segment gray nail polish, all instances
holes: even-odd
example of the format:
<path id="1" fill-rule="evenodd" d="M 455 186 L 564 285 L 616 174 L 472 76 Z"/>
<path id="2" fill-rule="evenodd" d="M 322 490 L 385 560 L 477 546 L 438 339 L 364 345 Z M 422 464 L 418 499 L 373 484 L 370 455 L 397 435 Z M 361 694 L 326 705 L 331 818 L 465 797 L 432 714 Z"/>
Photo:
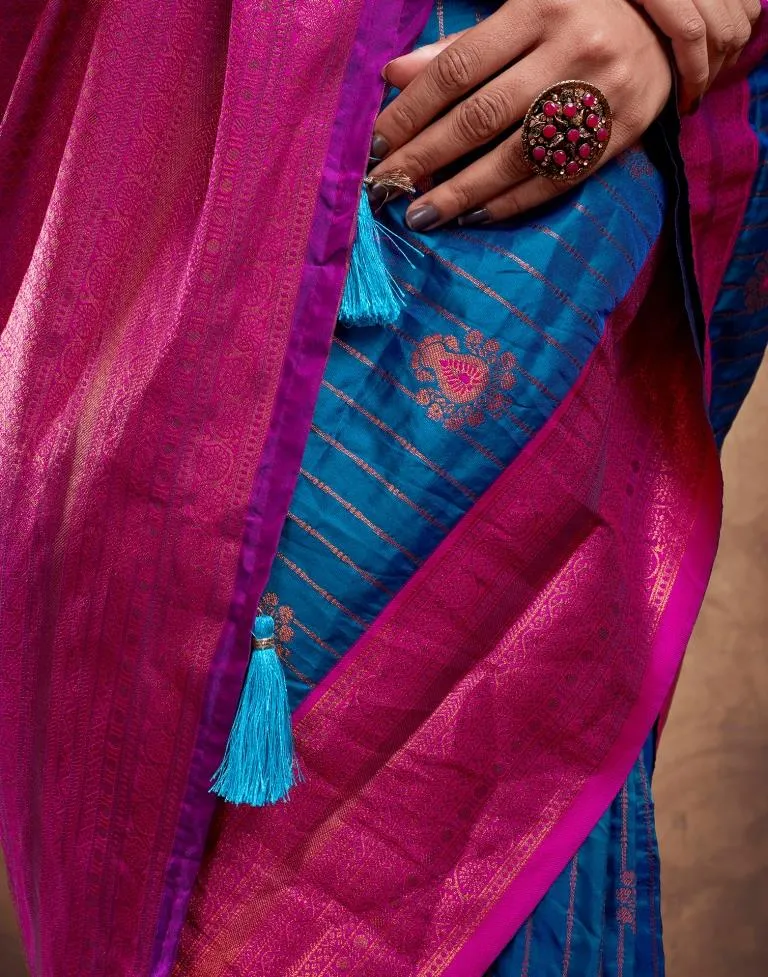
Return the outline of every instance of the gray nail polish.
<path id="1" fill-rule="evenodd" d="M 412 230 L 421 231 L 427 230 L 440 220 L 440 215 L 437 209 L 431 204 L 427 204 L 413 209 L 406 214 L 406 222 Z"/>
<path id="2" fill-rule="evenodd" d="M 477 208 L 458 217 L 458 224 L 461 226 L 470 226 L 484 224 L 490 222 L 491 217 L 488 211 L 484 208 Z"/>
<path id="3" fill-rule="evenodd" d="M 374 134 L 372 141 L 370 155 L 374 158 L 378 160 L 384 159 L 390 152 L 390 147 L 386 138 L 379 134 Z"/>
<path id="4" fill-rule="evenodd" d="M 373 183 L 366 187 L 369 199 L 372 205 L 379 208 L 387 202 L 389 194 L 387 187 L 379 183 Z"/>

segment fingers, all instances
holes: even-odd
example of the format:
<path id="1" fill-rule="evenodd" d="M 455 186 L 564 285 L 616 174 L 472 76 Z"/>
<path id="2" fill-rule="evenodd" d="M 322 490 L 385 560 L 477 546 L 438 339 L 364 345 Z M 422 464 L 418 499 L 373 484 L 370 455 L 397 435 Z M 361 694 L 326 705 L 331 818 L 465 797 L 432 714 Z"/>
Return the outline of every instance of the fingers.
<path id="1" fill-rule="evenodd" d="M 508 65 L 534 42 L 537 28 L 533 16 L 518 17 L 513 24 L 508 15 L 501 16 L 498 12 L 463 34 L 457 40 L 440 51 L 390 104 L 377 119 L 372 148 L 373 157 L 383 158 L 409 141 L 439 115 L 473 89 Z"/>
<path id="2" fill-rule="evenodd" d="M 707 43 L 707 25 L 694 0 L 638 0 L 661 31 L 670 39 L 681 82 L 680 106 L 682 111 L 689 111 L 705 92 L 709 79 L 709 53 Z"/>
<path id="3" fill-rule="evenodd" d="M 534 175 L 523 153 L 521 129 L 517 131 L 481 159 L 467 167 L 451 179 L 439 185 L 419 199 L 407 210 L 406 221 L 411 228 L 418 231 L 428 230 L 455 218 L 464 226 L 506 219 L 553 198 L 579 182 L 637 139 L 650 120 L 639 119 L 628 124 L 619 120 L 622 115 L 631 116 L 628 105 L 619 95 L 616 100 L 618 119 L 614 119 L 611 143 L 599 163 L 585 171 L 582 177 L 565 182 L 557 181 Z M 533 101 L 539 92 L 531 88 L 529 101 Z"/>
<path id="4" fill-rule="evenodd" d="M 638 0 L 659 28 L 671 41 L 681 84 L 680 106 L 682 111 L 691 111 L 717 76 L 722 68 L 735 62 L 749 39 L 752 25 L 760 13 L 760 0 Z"/>
<path id="5" fill-rule="evenodd" d="M 752 33 L 752 27 L 760 14 L 760 0 L 734 0 L 727 0 L 733 28 L 733 43 L 730 51 L 725 54 L 724 67 L 728 68 L 735 64 L 749 41 Z"/>
<path id="6" fill-rule="evenodd" d="M 458 222 L 460 226 L 471 226 L 511 219 L 529 210 L 542 205 L 570 190 L 576 185 L 582 182 L 633 143 L 627 130 L 616 132 L 604 155 L 596 165 L 574 180 L 566 183 L 553 181 L 537 176 L 532 176 L 528 169 L 525 178 L 509 189 L 459 217 Z"/>
<path id="7" fill-rule="evenodd" d="M 387 64 L 383 70 L 382 74 L 386 81 L 394 87 L 400 90 L 405 89 L 427 65 L 432 60 L 447 47 L 460 38 L 467 31 L 462 31 L 452 35 L 449 35 L 434 43 L 417 48 L 408 54 L 397 58 Z"/>
<path id="8" fill-rule="evenodd" d="M 531 170 L 523 156 L 520 131 L 518 131 L 477 162 L 467 167 L 452 179 L 439 185 L 412 205 L 407 211 L 406 220 L 408 226 L 417 231 L 425 231 L 465 214 L 474 212 L 488 201 L 502 194 L 505 190 L 531 178 Z"/>
<path id="9" fill-rule="evenodd" d="M 414 184 L 464 156 L 472 150 L 492 141 L 522 119 L 532 100 L 542 88 L 542 79 L 548 77 L 549 66 L 540 49 L 469 96 L 400 149 L 394 152 L 373 170 L 371 176 L 376 177 L 390 171 L 401 171 L 407 173 Z M 468 167 L 466 173 L 487 172 L 488 179 L 495 172 L 499 151 L 493 150 L 478 164 Z M 463 183 L 461 176 L 451 183 L 458 194 L 462 192 Z"/>

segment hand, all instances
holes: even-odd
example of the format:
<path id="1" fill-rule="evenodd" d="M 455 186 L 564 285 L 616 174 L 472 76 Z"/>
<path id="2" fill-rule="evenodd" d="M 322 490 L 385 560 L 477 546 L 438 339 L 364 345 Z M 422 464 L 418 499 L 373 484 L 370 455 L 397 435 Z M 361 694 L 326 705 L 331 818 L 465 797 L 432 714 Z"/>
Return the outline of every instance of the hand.
<path id="1" fill-rule="evenodd" d="M 671 40 L 677 68 L 681 81 L 680 104 L 681 111 L 692 110 L 723 67 L 730 67 L 737 59 L 750 38 L 753 26 L 761 12 L 761 0 L 635 0 L 650 16 L 660 31 Z"/>
<path id="2" fill-rule="evenodd" d="M 564 79 L 581 79 L 598 86 L 607 96 L 614 114 L 612 138 L 596 167 L 635 143 L 664 107 L 671 89 L 671 67 L 662 43 L 642 13 L 626 0 L 509 0 L 492 15 L 473 28 L 437 44 L 426 46 L 390 63 L 384 71 L 388 81 L 403 91 L 383 110 L 375 126 L 372 156 L 385 159 L 370 173 L 373 177 L 400 170 L 416 183 L 493 141 L 486 153 L 414 202 L 407 211 L 407 221 L 413 229 L 423 231 L 461 216 L 465 225 L 508 218 L 543 203 L 570 186 L 533 174 L 523 157 L 519 125 L 531 103 L 544 88 Z"/>

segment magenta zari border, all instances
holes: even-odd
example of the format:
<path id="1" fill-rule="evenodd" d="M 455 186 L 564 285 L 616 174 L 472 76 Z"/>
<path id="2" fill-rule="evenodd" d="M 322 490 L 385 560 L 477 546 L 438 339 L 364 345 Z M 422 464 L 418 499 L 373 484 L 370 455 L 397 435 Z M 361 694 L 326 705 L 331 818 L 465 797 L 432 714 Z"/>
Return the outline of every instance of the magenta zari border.
<path id="1" fill-rule="evenodd" d="M 247 635 L 260 593 L 266 584 L 298 472 L 330 346 L 346 270 L 346 261 L 362 175 L 367 161 L 370 133 L 384 87 L 380 72 L 385 63 L 414 43 L 431 9 L 431 0 L 406 0 L 402 6 L 393 4 L 382 6 L 368 0 L 363 7 L 340 95 L 312 225 L 288 344 L 265 444 L 254 479 L 230 611 L 213 661 L 190 772 L 160 905 L 150 970 L 152 977 L 166 977 L 172 968 L 191 892 L 202 858 L 206 836 L 217 801 L 207 790 L 222 755 L 247 663 Z"/>
<path id="2" fill-rule="evenodd" d="M 444 973 L 444 977 L 480 977 L 498 956 L 535 907 L 616 796 L 638 756 L 674 682 L 708 584 L 717 548 L 721 517 L 721 480 L 713 477 L 719 470 L 713 459 L 710 476 L 702 484 L 697 502 L 698 509 L 687 548 L 659 628 L 639 696 L 627 719 L 621 734 L 598 771 L 584 787 L 567 812 L 541 844 L 505 894 L 487 915 Z"/>

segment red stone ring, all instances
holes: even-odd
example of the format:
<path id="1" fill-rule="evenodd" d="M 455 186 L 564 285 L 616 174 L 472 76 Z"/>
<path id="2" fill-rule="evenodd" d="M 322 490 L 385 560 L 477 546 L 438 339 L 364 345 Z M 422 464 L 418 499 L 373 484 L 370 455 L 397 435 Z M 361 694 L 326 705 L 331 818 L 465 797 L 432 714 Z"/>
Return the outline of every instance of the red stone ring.
<path id="1" fill-rule="evenodd" d="M 560 181 L 572 181 L 592 168 L 605 151 L 611 136 L 612 114 L 607 98 L 596 86 L 577 80 L 566 80 L 551 86 L 538 95 L 527 112 L 522 129 L 522 145 L 526 160 L 536 174 Z"/>

